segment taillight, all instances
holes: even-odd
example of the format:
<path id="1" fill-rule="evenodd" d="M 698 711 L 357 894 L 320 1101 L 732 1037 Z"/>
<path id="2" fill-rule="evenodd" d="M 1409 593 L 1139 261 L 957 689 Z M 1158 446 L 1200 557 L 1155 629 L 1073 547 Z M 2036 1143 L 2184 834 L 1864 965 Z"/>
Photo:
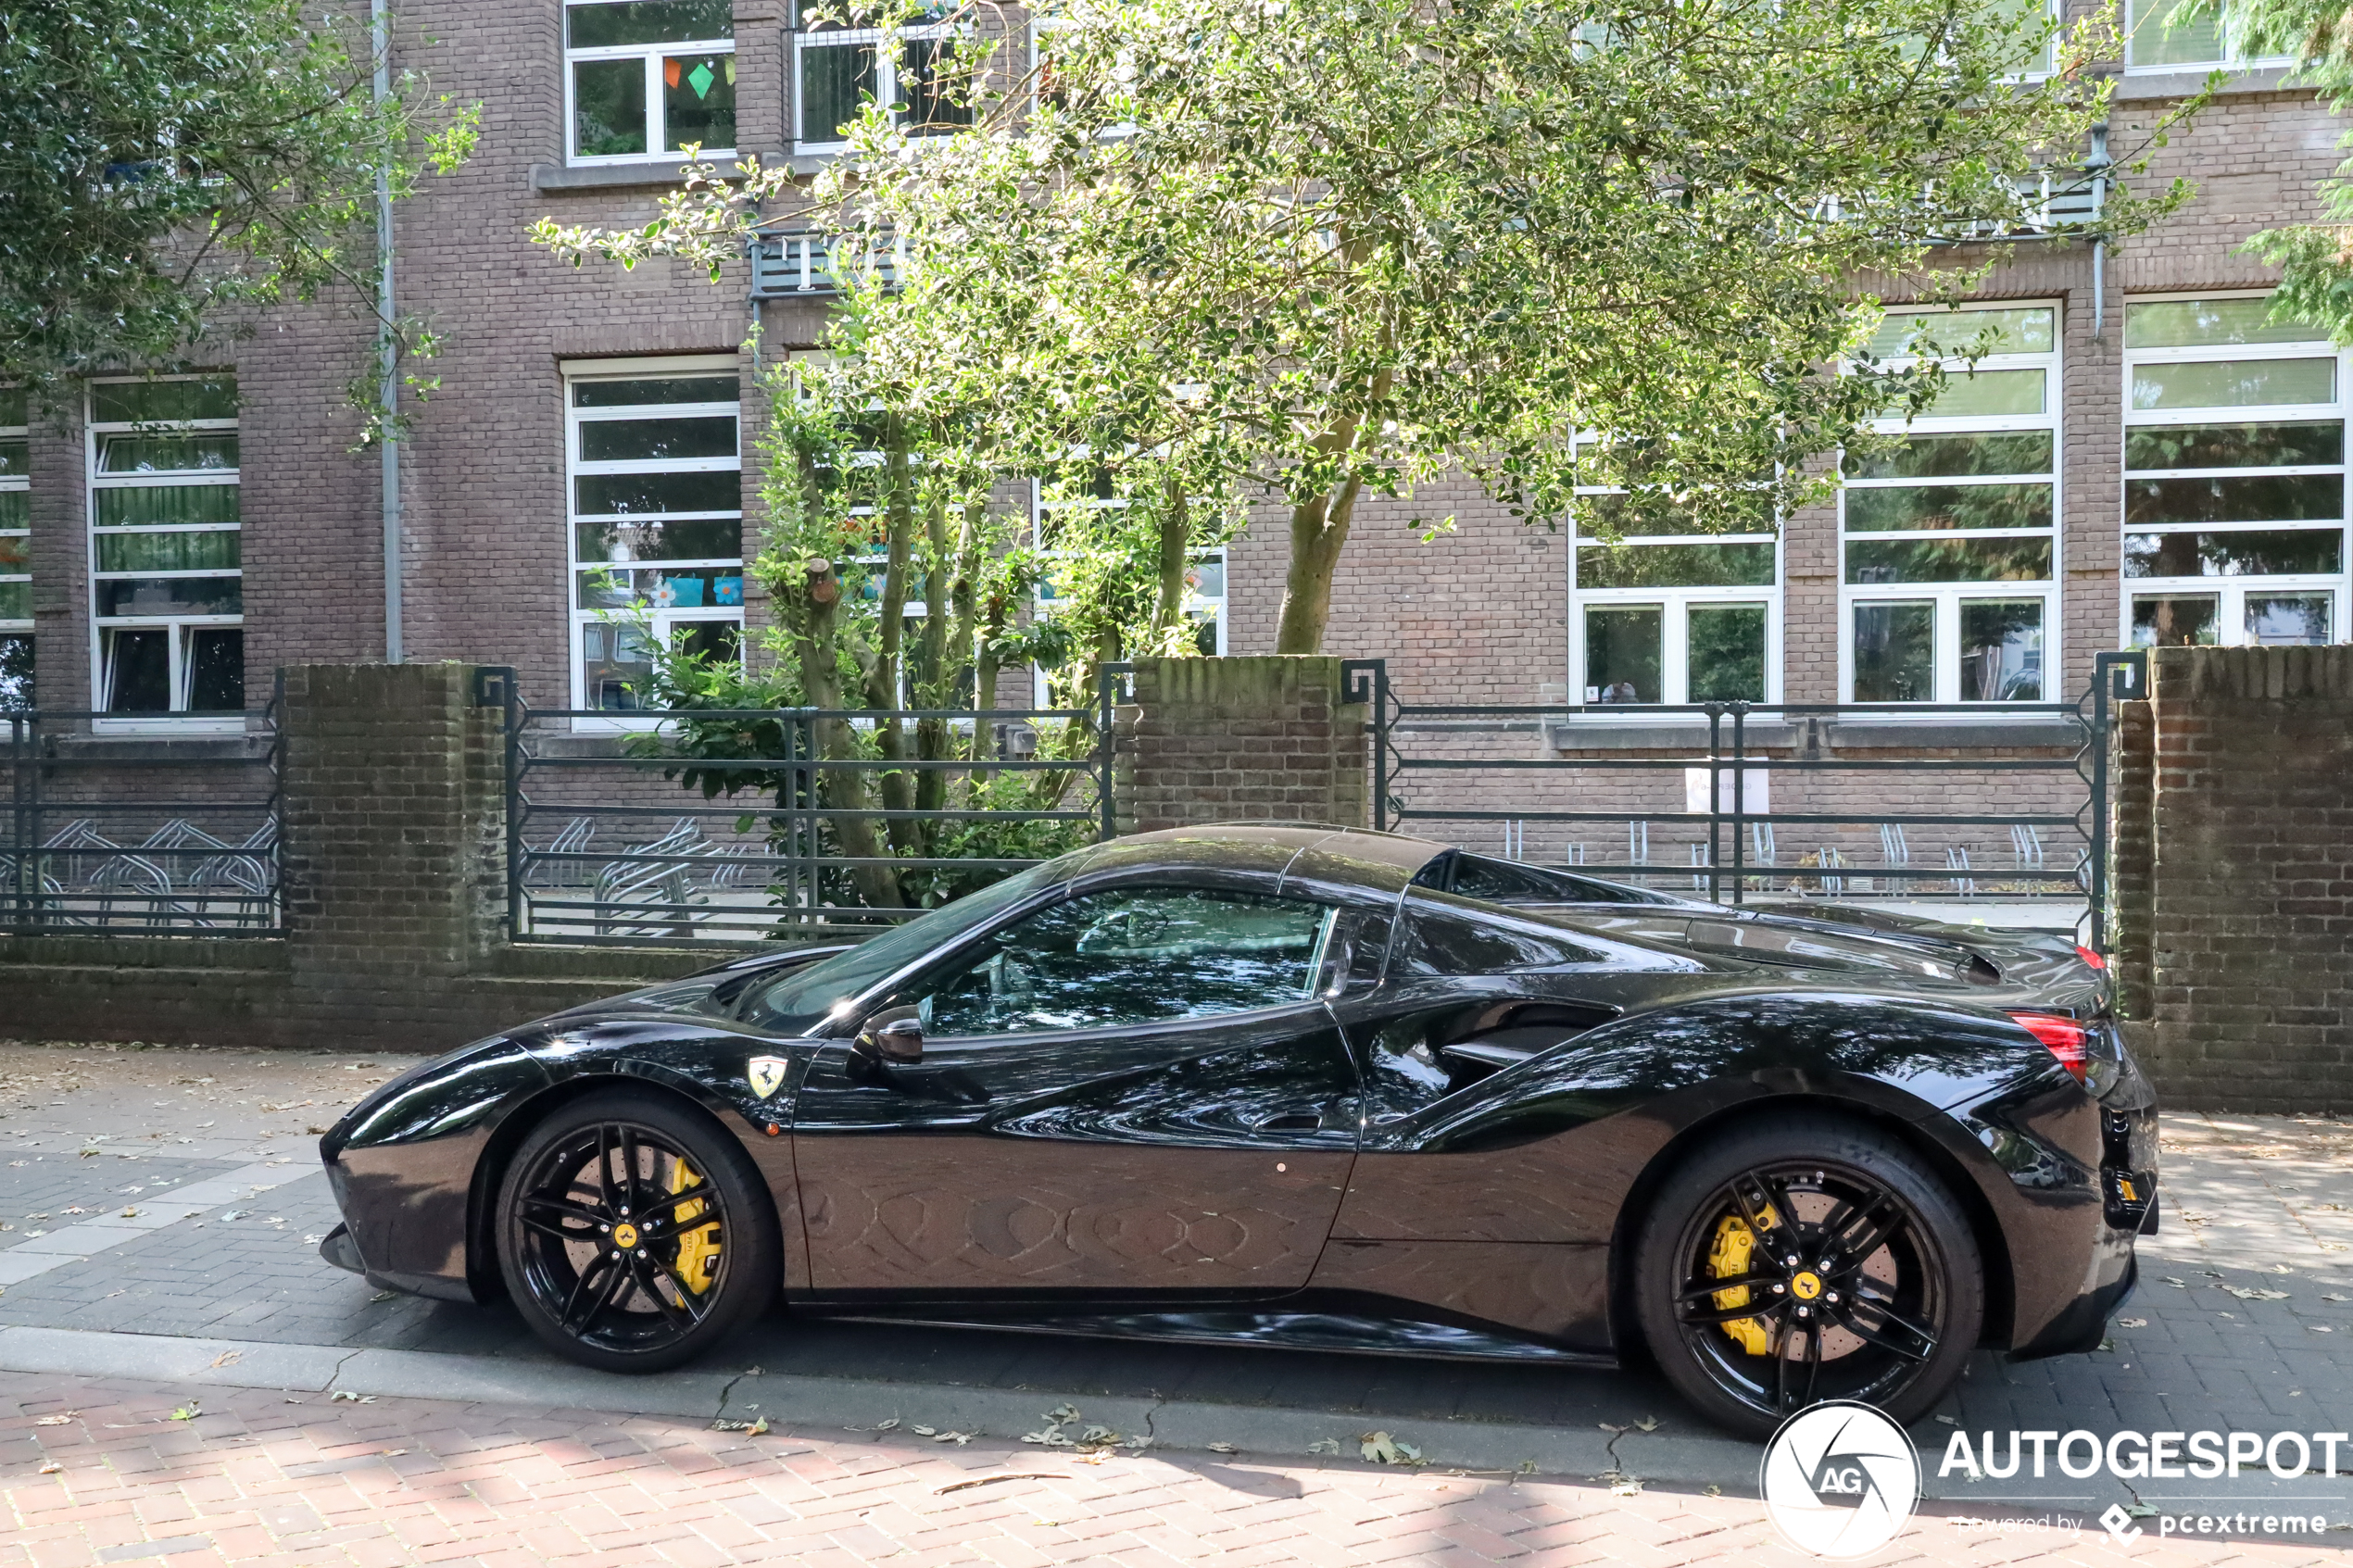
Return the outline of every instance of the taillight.
<path id="1" fill-rule="evenodd" d="M 2084 1027 L 2070 1019 L 2048 1014 L 2020 1012 L 2009 1015 L 2048 1048 L 2054 1057 L 2080 1082 L 2086 1081 L 2090 1060 L 2090 1035 Z"/>
<path id="2" fill-rule="evenodd" d="M 2100 954 L 2080 944 L 2075 947 L 2075 950 L 2082 961 L 2090 968 L 2095 971 L 2104 971 L 2107 967 L 2107 961 Z"/>

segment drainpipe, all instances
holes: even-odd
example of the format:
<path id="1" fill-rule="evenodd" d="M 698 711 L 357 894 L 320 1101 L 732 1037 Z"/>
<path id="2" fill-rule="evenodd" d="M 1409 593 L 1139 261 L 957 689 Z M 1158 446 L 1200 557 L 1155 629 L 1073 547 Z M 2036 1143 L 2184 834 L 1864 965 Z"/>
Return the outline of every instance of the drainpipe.
<path id="1" fill-rule="evenodd" d="M 2108 125 L 2103 121 L 2091 127 L 2084 168 L 2093 174 L 2092 214 L 2095 225 L 2102 219 L 2108 180 L 2108 171 L 2114 163 L 2108 145 Z M 2105 344 L 2105 259 L 2107 249 L 2105 236 L 2095 231 L 2093 241 L 2094 344 Z"/>
<path id="2" fill-rule="evenodd" d="M 381 445 L 382 536 L 384 575 L 385 660 L 395 665 L 404 661 L 400 474 L 398 444 L 394 433 L 397 411 L 397 342 L 395 330 L 394 229 L 388 164 L 392 150 L 387 139 L 376 170 L 380 401 L 384 430 Z M 371 0 L 371 40 L 374 55 L 373 94 L 380 111 L 388 106 L 391 94 L 387 0 Z"/>

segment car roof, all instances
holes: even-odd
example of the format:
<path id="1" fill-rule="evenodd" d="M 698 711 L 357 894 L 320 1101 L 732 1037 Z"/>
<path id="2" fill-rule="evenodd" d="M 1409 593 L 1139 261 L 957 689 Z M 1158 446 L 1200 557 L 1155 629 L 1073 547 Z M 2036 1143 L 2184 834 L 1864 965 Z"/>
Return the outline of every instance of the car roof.
<path id="1" fill-rule="evenodd" d="M 1221 822 L 1155 831 L 1121 838 L 1093 847 L 1071 872 L 1073 879 L 1137 869 L 1182 867 L 1208 871 L 1231 870 L 1276 873 L 1284 880 L 1349 886 L 1389 897 L 1402 893 L 1417 872 L 1446 850 L 1445 845 L 1415 837 L 1314 822 Z"/>

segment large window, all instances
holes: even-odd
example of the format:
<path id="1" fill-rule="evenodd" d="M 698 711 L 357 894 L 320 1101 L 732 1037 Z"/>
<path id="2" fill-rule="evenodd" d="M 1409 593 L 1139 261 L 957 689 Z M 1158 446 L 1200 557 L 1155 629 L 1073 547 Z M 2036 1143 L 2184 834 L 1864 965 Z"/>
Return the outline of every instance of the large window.
<path id="1" fill-rule="evenodd" d="M 2040 305 L 1889 314 L 1871 347 L 1875 357 L 1899 365 L 1990 346 L 1974 367 L 1947 358 L 1950 378 L 1939 400 L 1919 419 L 1884 421 L 1881 433 L 1904 437 L 1899 446 L 1846 461 L 1841 496 L 1843 699 L 1862 703 L 2046 701 L 2045 648 L 2057 646 L 2057 308 Z"/>
<path id="2" fill-rule="evenodd" d="M 971 125 L 974 108 L 963 86 L 957 58 L 960 25 L 909 26 L 897 31 L 898 48 L 887 48 L 883 31 L 806 22 L 792 34 L 796 140 L 804 144 L 826 145 L 842 141 L 842 128 L 857 119 L 868 99 L 885 105 L 894 122 L 919 135 L 952 132 Z"/>
<path id="3" fill-rule="evenodd" d="M 738 376 L 733 358 L 611 362 L 570 367 L 567 377 L 575 707 L 617 711 L 642 708 L 657 645 L 724 660 L 739 658 L 743 594 L 741 481 L 738 433 Z"/>
<path id="4" fill-rule="evenodd" d="M 0 389 L 0 709 L 31 708 L 33 647 L 31 570 L 29 445 L 27 395 L 21 389 Z"/>
<path id="5" fill-rule="evenodd" d="M 2249 66 L 2287 63 L 2285 56 L 2246 57 L 2230 32 L 2216 0 L 2127 0 L 2124 9 L 2127 69 L 2133 71 L 2206 70 L 2226 66 Z"/>
<path id="6" fill-rule="evenodd" d="M 87 433 L 96 709 L 117 718 L 242 714 L 245 697 L 237 393 L 233 377 L 216 375 L 94 382 L 90 386 Z"/>
<path id="7" fill-rule="evenodd" d="M 1613 545 L 1591 533 L 1592 521 L 1580 511 L 1572 558 L 1571 689 L 1587 704 L 1672 704 L 1778 700 L 1780 641 L 1779 535 L 1769 518 L 1759 517 L 1755 531 L 1731 533 L 1660 533 L 1668 523 L 1648 520 Z M 1598 488 L 1579 491 L 1605 516 L 1613 493 Z"/>
<path id="8" fill-rule="evenodd" d="M 2128 304 L 2123 573 L 2126 636 L 2133 646 L 2221 644 L 2322 644 L 2343 640 L 2347 620 L 2342 358 L 2313 328 L 2269 323 L 2267 296 L 2240 295 L 2139 300 Z"/>
<path id="9" fill-rule="evenodd" d="M 595 162 L 672 157 L 691 144 L 710 157 L 733 152 L 736 138 L 736 74 L 731 0 L 568 0 L 565 8 L 569 154 L 573 160 Z"/>

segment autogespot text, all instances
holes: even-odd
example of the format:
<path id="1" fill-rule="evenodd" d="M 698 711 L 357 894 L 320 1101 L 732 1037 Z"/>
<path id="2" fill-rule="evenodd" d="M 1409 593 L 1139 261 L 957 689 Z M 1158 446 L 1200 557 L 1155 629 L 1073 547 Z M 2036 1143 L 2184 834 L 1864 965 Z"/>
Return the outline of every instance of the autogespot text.
<path id="1" fill-rule="evenodd" d="M 2020 1475 L 2024 1464 L 2032 1477 L 2045 1477 L 2052 1464 L 2068 1478 L 2086 1479 L 2103 1473 L 2120 1480 L 2237 1477 L 2244 1469 L 2259 1465 L 2282 1480 L 2316 1472 L 2332 1479 L 2339 1474 L 2340 1447 L 2347 1465 L 2353 1468 L 2353 1435 L 2343 1432 L 2263 1434 L 2235 1431 L 2120 1431 L 2104 1439 L 2091 1431 L 2078 1430 L 2061 1434 L 2056 1431 L 1984 1432 L 1975 1445 L 1967 1432 L 1953 1433 L 1938 1472 L 1940 1479 L 1958 1472 L 1971 1476 L 2001 1479 Z"/>

